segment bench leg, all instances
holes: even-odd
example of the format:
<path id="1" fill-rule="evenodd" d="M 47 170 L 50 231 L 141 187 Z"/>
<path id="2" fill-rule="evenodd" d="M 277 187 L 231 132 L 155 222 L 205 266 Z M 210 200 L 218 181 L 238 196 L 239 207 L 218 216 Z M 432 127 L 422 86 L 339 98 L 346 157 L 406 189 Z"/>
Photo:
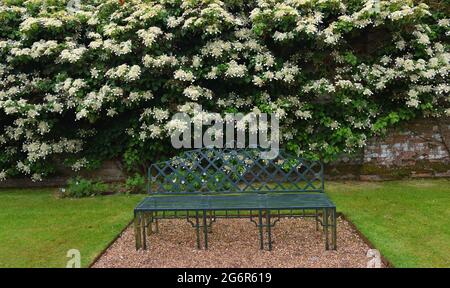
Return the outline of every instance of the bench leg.
<path id="1" fill-rule="evenodd" d="M 321 220 L 323 221 L 321 222 L 323 233 L 325 233 L 325 217 L 326 213 L 325 212 L 326 208 L 323 208 L 322 211 Z"/>
<path id="2" fill-rule="evenodd" d="M 146 224 L 145 213 L 141 213 L 140 222 L 140 228 L 141 226 L 140 232 L 142 235 L 142 246 L 143 250 L 147 250 L 146 230 Z"/>
<path id="3" fill-rule="evenodd" d="M 324 221 L 324 225 L 325 243 L 325 249 L 328 250 L 329 250 L 328 229 L 328 217 L 329 211 L 328 213 L 328 208 L 325 208 L 324 211 L 324 215 L 323 219 Z"/>
<path id="4" fill-rule="evenodd" d="M 197 243 L 197 247 L 198 249 L 202 248 L 200 246 L 200 228 L 199 217 L 199 213 L 197 210 L 195 213 L 195 218 L 196 222 L 195 220 L 196 235 L 197 239 L 196 238 Z"/>
<path id="5" fill-rule="evenodd" d="M 333 222 L 332 229 L 332 248 L 333 250 L 337 250 L 337 221 L 336 208 L 333 208 L 332 211 L 332 224 Z"/>
<path id="6" fill-rule="evenodd" d="M 207 212 L 205 209 L 203 212 L 203 224 L 204 240 L 204 244 L 205 250 L 208 249 L 208 230 L 207 219 L 208 217 Z"/>
<path id="7" fill-rule="evenodd" d="M 155 228 L 154 232 L 157 233 L 159 232 L 159 227 L 158 218 L 156 218 L 154 219 L 155 223 Z"/>
<path id="8" fill-rule="evenodd" d="M 272 245 L 271 228 L 271 217 L 269 208 L 266 212 L 266 225 L 268 241 L 268 246 L 270 252 L 272 249 Z"/>
<path id="9" fill-rule="evenodd" d="M 136 246 L 136 250 L 142 249 L 146 250 L 147 249 L 146 242 L 146 238 L 145 225 L 146 227 L 145 218 L 145 214 L 142 212 L 135 212 L 134 223 L 134 227 Z"/>
<path id="10" fill-rule="evenodd" d="M 215 220 L 215 211 L 213 214 L 213 211 L 209 211 L 209 220 L 208 229 L 208 233 L 212 233 L 212 225 Z"/>
<path id="11" fill-rule="evenodd" d="M 135 240 L 136 250 L 139 250 L 141 247 L 141 234 L 140 221 L 140 217 L 139 212 L 135 212 L 134 215 L 134 228 Z"/>
<path id="12" fill-rule="evenodd" d="M 262 211 L 260 208 L 258 215 L 258 220 L 259 220 L 258 224 L 259 232 L 260 250 L 262 250 L 264 249 L 263 234 L 263 224 L 262 215 Z"/>
<path id="13" fill-rule="evenodd" d="M 153 212 L 149 212 L 151 213 L 146 213 L 146 218 L 145 216 L 146 222 L 146 226 L 147 237 L 151 237 L 150 236 L 152 233 L 153 214 Z"/>
<path id="14" fill-rule="evenodd" d="M 318 213 L 318 209 L 315 209 L 315 217 L 316 231 L 320 230 L 319 229 Z"/>

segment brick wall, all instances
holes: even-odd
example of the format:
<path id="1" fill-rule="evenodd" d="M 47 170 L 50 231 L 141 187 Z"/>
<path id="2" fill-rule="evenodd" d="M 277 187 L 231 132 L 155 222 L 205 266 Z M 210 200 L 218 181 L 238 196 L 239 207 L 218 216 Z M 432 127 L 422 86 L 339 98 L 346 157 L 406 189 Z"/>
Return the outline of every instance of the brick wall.
<path id="1" fill-rule="evenodd" d="M 72 176 L 72 172 L 68 170 L 61 170 L 61 176 L 55 177 L 38 182 L 34 182 L 29 179 L 9 179 L 0 183 L 0 188 L 5 188 L 20 187 L 24 188 L 33 187 L 60 187 L 65 186 L 68 179 Z M 79 174 L 83 177 L 95 179 L 100 179 L 105 182 L 116 182 L 125 180 L 125 175 L 122 170 L 120 164 L 116 161 L 106 161 L 102 164 L 101 168 L 95 171 L 83 171 Z"/>
<path id="2" fill-rule="evenodd" d="M 427 178 L 450 177 L 450 157 L 449 153 L 450 141 L 450 118 L 438 119 L 420 119 L 406 123 L 392 130 L 383 138 L 374 138 L 369 141 L 367 147 L 355 155 L 341 157 L 339 161 L 326 165 L 326 174 L 328 179 L 376 180 L 381 180 L 405 178 Z M 120 164 L 115 161 L 106 161 L 98 171 L 81 173 L 86 177 L 99 178 L 106 182 L 123 181 L 125 176 L 121 169 Z M 70 174 L 68 173 L 60 177 L 45 180 L 41 182 L 33 182 L 27 179 L 12 179 L 0 183 L 0 187 L 16 187 L 63 186 Z"/>
<path id="3" fill-rule="evenodd" d="M 350 157 L 345 157 L 336 163 L 328 165 L 327 173 L 330 178 L 347 179 L 376 180 L 405 178 L 410 177 L 414 178 L 431 177 L 450 177 L 450 118 L 436 119 L 432 119 L 424 118 L 406 123 L 392 130 L 383 138 L 376 137 L 370 140 L 364 150 L 357 154 Z"/>

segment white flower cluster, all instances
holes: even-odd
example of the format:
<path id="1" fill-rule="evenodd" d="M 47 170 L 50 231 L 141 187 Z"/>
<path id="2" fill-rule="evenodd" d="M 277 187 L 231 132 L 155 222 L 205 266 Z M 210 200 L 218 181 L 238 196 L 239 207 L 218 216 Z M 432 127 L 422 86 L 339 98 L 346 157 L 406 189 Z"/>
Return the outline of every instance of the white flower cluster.
<path id="1" fill-rule="evenodd" d="M 174 71 L 174 79 L 187 82 L 192 82 L 195 80 L 195 76 L 194 75 L 191 71 L 186 71 L 181 69 Z"/>
<path id="2" fill-rule="evenodd" d="M 150 27 L 150 28 L 145 30 L 145 29 L 138 30 L 137 33 L 138 36 L 143 39 L 143 41 L 144 45 L 150 48 L 156 41 L 159 36 L 163 34 L 163 31 L 158 27 Z"/>
<path id="3" fill-rule="evenodd" d="M 149 55 L 145 55 L 142 61 L 145 67 L 150 68 L 161 68 L 167 66 L 171 67 L 175 66 L 179 63 L 178 62 L 177 58 L 173 56 L 163 55 L 155 57 L 153 57 Z"/>
<path id="4" fill-rule="evenodd" d="M 247 69 L 245 65 L 239 64 L 234 60 L 233 60 L 228 63 L 228 67 L 226 71 L 225 72 L 225 76 L 231 78 L 241 78 L 245 76 L 247 71 Z"/>
<path id="5" fill-rule="evenodd" d="M 63 62 L 75 63 L 79 61 L 87 50 L 88 49 L 83 46 L 78 46 L 75 42 L 69 41 L 71 42 L 67 42 L 67 44 L 68 48 L 63 50 L 60 55 L 60 60 Z"/>
<path id="6" fill-rule="evenodd" d="M 197 86 L 192 85 L 184 89 L 183 94 L 187 97 L 191 99 L 193 101 L 195 101 L 199 100 L 200 97 L 203 97 L 207 99 L 211 99 L 213 98 L 213 94 L 211 90 Z"/>
<path id="7" fill-rule="evenodd" d="M 127 64 L 123 64 L 119 66 L 108 70 L 105 75 L 110 78 L 113 79 L 122 79 L 129 82 L 134 81 L 139 79 L 141 74 L 141 67 L 137 65 L 129 66 Z"/>
<path id="8" fill-rule="evenodd" d="M 20 49 L 22 48 L 16 47 L 12 48 L 10 52 L 12 56 L 29 56 L 34 59 L 45 56 L 49 56 L 56 52 L 58 47 L 59 47 L 58 42 L 53 40 L 46 41 L 44 40 L 39 40 L 41 41 L 35 42 L 32 44 L 31 48 L 26 48 Z M 18 44 L 20 43 L 16 43 L 14 44 Z"/>

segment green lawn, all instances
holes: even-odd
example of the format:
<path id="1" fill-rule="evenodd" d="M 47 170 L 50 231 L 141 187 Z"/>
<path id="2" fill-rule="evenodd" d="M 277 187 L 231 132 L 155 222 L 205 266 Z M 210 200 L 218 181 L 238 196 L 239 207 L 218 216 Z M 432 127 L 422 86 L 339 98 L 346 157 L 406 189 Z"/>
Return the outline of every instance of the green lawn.
<path id="1" fill-rule="evenodd" d="M 92 261 L 125 226 L 131 220 L 133 208 L 143 195 L 124 196 L 104 196 L 81 199 L 58 199 L 53 196 L 53 190 L 0 190 L 0 267 L 65 267 L 67 260 L 66 254 L 69 249 L 78 249 L 81 253 L 82 266 L 88 266 Z M 331 182 L 327 184 L 327 191 L 337 205 L 339 211 L 344 212 L 395 267 L 450 267 L 450 180 L 414 180 L 410 181 L 374 182 Z"/>
<path id="2" fill-rule="evenodd" d="M 78 249 L 81 254 L 81 266 L 88 266 L 93 260 L 108 244 L 131 220 L 134 206 L 144 196 L 124 196 L 126 195 L 95 197 L 80 199 L 58 199 L 53 196 L 54 190 L 0 190 L 0 267 L 65 267 L 68 259 L 65 255 L 69 249 Z"/>
<path id="3" fill-rule="evenodd" d="M 327 190 L 337 206 L 339 211 L 343 212 L 395 267 L 450 267 L 450 180 L 415 180 L 413 181 L 369 182 L 333 183 L 327 186 Z"/>

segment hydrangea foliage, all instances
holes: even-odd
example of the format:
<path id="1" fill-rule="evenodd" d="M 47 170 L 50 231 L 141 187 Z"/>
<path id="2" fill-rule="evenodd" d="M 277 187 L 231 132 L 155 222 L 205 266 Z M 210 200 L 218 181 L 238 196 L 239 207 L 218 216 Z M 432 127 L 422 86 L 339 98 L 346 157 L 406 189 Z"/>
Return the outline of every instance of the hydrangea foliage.
<path id="1" fill-rule="evenodd" d="M 167 132 L 177 125 L 170 119 L 173 114 L 181 111 L 196 114 L 261 111 L 276 114 L 280 120 L 282 145 L 304 157 L 330 160 L 343 153 L 350 153 L 364 146 L 369 137 L 385 132 L 387 128 L 399 122 L 421 116 L 438 117 L 450 114 L 448 76 L 450 55 L 448 50 L 449 20 L 445 13 L 436 13 L 425 4 L 407 0 L 374 1 L 370 0 L 263 0 L 256 1 L 218 0 L 126 0 L 123 6 L 116 0 L 80 0 L 81 5 L 68 10 L 68 0 L 1 0 L 0 9 L 0 179 L 24 174 L 37 180 L 54 172 L 56 167 L 67 166 L 75 170 L 85 167 L 95 167 L 105 159 L 118 158 L 128 167 L 138 167 L 162 155 L 172 153 Z"/>

